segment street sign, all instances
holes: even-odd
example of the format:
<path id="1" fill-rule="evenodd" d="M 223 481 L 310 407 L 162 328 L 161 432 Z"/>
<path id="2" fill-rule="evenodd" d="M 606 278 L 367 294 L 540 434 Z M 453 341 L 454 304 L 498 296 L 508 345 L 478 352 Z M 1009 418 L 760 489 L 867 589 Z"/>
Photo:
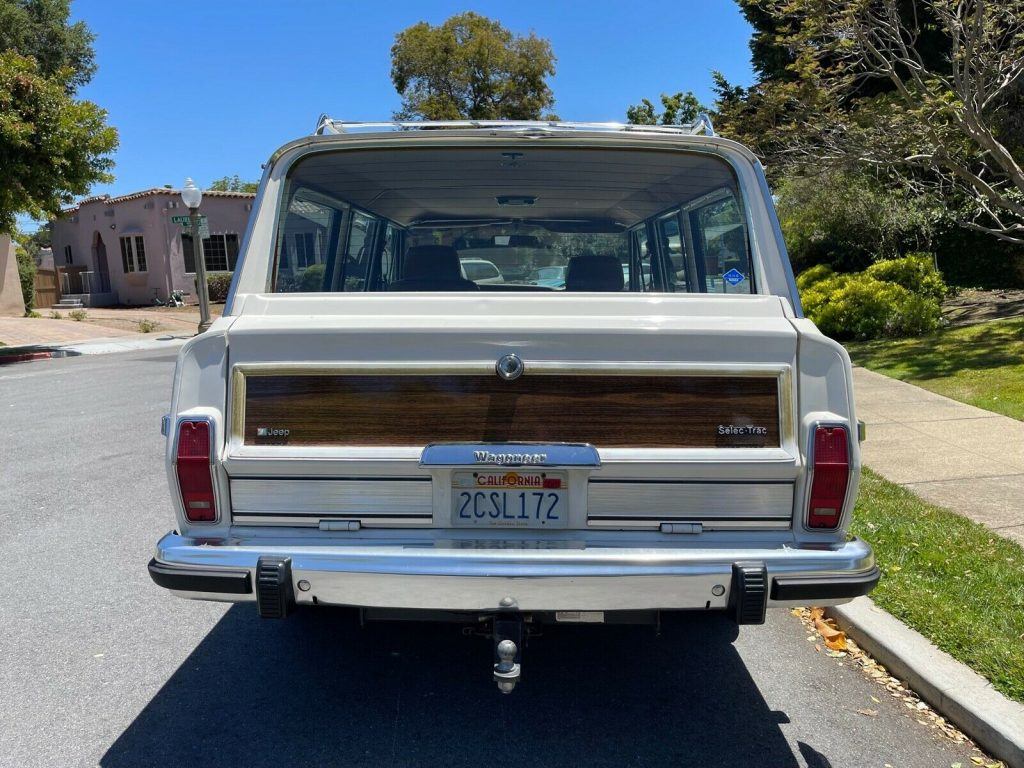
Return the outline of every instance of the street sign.
<path id="1" fill-rule="evenodd" d="M 190 226 L 191 223 L 191 219 L 189 215 L 176 215 L 172 217 L 172 222 L 184 226 Z M 207 222 L 206 216 L 201 215 L 199 216 L 200 222 L 200 226 L 203 226 Z"/>
<path id="2" fill-rule="evenodd" d="M 200 236 L 204 239 L 210 238 L 210 233 L 208 223 L 205 217 L 202 217 L 199 224 L 199 230 Z"/>

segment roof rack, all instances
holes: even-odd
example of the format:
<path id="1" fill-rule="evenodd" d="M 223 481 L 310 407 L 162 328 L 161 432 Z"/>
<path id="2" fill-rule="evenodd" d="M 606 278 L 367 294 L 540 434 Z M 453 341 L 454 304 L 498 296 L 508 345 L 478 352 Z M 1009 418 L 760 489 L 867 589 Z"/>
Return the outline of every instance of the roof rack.
<path id="1" fill-rule="evenodd" d="M 320 116 L 314 135 L 334 135 L 352 133 L 367 133 L 446 129 L 471 129 L 476 128 L 525 132 L 552 133 L 563 131 L 593 131 L 655 133 L 694 136 L 701 135 L 714 137 L 715 133 L 710 116 L 702 112 L 693 123 L 678 125 L 642 125 L 614 122 L 530 121 L 518 120 L 470 120 L 358 122 L 333 119 L 325 114 Z"/>

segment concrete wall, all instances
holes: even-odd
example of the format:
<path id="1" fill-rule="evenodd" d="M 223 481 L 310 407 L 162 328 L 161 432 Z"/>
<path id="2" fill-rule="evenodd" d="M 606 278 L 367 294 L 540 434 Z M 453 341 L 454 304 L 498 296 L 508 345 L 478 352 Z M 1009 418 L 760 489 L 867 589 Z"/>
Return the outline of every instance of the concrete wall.
<path id="1" fill-rule="evenodd" d="M 171 221 L 172 216 L 187 214 L 177 190 L 158 190 L 115 198 L 88 198 L 52 223 L 52 247 L 56 267 L 67 265 L 66 247 L 71 246 L 72 265 L 86 265 L 94 272 L 103 272 L 103 250 L 111 289 L 120 304 L 151 305 L 155 296 L 165 300 L 172 290 L 181 290 L 191 302 L 196 301 L 194 275 L 185 271 L 181 234 L 185 229 Z M 252 205 L 253 195 L 205 193 L 200 212 L 207 217 L 211 235 L 236 233 L 240 241 L 245 230 Z M 120 237 L 140 235 L 144 238 L 147 272 L 126 272 L 123 268 Z"/>
<path id="2" fill-rule="evenodd" d="M 0 316 L 13 316 L 20 317 L 25 314 L 25 307 L 17 265 L 15 245 L 9 235 L 3 233 L 0 237 Z"/>

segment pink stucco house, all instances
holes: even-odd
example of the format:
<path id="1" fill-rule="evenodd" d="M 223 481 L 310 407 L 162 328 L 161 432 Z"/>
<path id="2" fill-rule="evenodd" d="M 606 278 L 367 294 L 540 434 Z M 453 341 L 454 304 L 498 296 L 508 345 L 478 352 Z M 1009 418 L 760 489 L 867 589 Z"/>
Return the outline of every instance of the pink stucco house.
<path id="1" fill-rule="evenodd" d="M 150 305 L 155 298 L 166 299 L 174 289 L 182 291 L 188 303 L 195 302 L 195 266 L 191 238 L 187 228 L 172 222 L 172 216 L 188 215 L 177 189 L 155 188 L 117 197 L 101 196 L 84 199 L 52 222 L 52 247 L 55 266 L 64 272 L 62 291 L 65 297 L 78 298 L 85 307 L 117 304 Z M 247 224 L 255 195 L 248 193 L 206 191 L 199 211 L 207 217 L 210 237 L 204 239 L 206 266 L 209 273 L 232 271 Z"/>

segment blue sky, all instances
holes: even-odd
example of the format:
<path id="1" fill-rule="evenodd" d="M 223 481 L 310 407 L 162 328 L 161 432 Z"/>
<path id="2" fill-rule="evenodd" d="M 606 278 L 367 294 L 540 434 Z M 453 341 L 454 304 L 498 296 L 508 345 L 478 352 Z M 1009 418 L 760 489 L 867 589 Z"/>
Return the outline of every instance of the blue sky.
<path id="1" fill-rule="evenodd" d="M 105 107 L 120 136 L 113 184 L 94 187 L 93 193 L 121 194 L 164 184 L 180 185 L 187 175 L 205 187 L 212 179 L 233 174 L 256 181 L 261 164 L 279 145 L 312 131 L 319 113 L 355 120 L 388 119 L 400 103 L 389 76 L 391 45 L 396 32 L 423 19 L 436 25 L 455 13 L 470 9 L 497 19 L 517 33 L 534 32 L 550 40 L 558 60 L 553 85 L 556 112 L 565 120 L 622 120 L 627 106 L 645 96 L 655 101 L 660 93 L 690 90 L 710 101 L 711 70 L 717 69 L 739 84 L 751 82 L 748 42 L 750 31 L 732 0 L 653 2 L 594 0 L 576 3 L 536 2 L 379 2 L 182 0 L 172 3 L 74 0 L 72 18 L 85 21 L 94 32 L 98 73 L 79 94 Z"/>

